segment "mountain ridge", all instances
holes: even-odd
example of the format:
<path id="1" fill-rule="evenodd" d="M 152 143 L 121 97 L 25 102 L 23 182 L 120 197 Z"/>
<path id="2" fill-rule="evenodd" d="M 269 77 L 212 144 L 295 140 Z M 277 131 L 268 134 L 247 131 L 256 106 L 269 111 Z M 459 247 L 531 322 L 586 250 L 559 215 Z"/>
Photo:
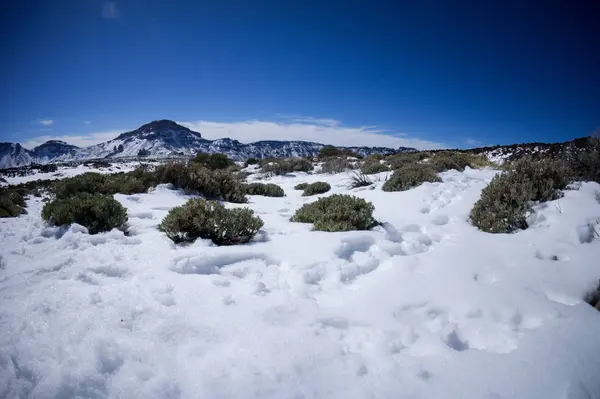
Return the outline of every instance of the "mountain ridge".
<path id="1" fill-rule="evenodd" d="M 18 167 L 35 163 L 41 164 L 70 161 L 82 161 L 96 159 L 108 159 L 150 156 L 159 158 L 177 156 L 192 157 L 199 153 L 224 153 L 234 160 L 241 161 L 251 158 L 306 156 L 315 156 L 326 144 L 302 141 L 285 141 L 267 140 L 248 143 L 242 143 L 237 140 L 226 138 L 211 140 L 203 138 L 201 134 L 170 120 L 162 119 L 147 123 L 134 130 L 122 133 L 115 138 L 102 143 L 86 147 L 78 147 L 59 140 L 50 140 L 30 150 L 26 149 L 18 143 L 0 143 L 0 168 Z M 349 147 L 339 146 L 339 148 L 347 148 L 363 155 L 370 155 L 375 153 L 390 154 L 417 150 L 413 148 L 403 147 L 396 149 L 385 147 Z"/>

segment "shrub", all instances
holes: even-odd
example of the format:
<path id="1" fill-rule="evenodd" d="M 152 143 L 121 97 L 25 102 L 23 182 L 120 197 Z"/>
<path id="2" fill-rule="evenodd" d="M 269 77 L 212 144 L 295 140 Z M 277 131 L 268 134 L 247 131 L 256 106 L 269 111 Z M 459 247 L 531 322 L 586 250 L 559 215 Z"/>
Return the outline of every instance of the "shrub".
<path id="1" fill-rule="evenodd" d="M 334 157 L 351 157 L 360 159 L 363 158 L 361 155 L 355 152 L 350 149 L 344 148 L 339 148 L 331 145 L 323 146 L 319 152 L 318 157 L 322 159 Z"/>
<path id="2" fill-rule="evenodd" d="M 383 185 L 382 190 L 387 192 L 394 191 L 404 191 L 418 186 L 425 182 L 442 182 L 441 178 L 437 175 L 435 171 L 430 165 L 424 164 L 406 164 L 406 165 L 394 171 L 388 180 Z"/>
<path id="3" fill-rule="evenodd" d="M 271 197 L 283 197 L 285 194 L 283 189 L 279 186 L 271 183 L 267 184 L 259 183 L 251 183 L 245 186 L 247 195 L 257 195 Z"/>
<path id="4" fill-rule="evenodd" d="M 192 164 L 193 163 L 199 164 L 204 166 L 211 170 L 226 169 L 230 167 L 236 165 L 227 155 L 218 153 L 212 154 L 201 153 L 191 160 Z"/>
<path id="5" fill-rule="evenodd" d="M 295 190 L 304 190 L 308 185 L 308 183 L 304 182 L 305 183 L 300 183 L 295 186 L 294 187 Z"/>
<path id="6" fill-rule="evenodd" d="M 163 232 L 176 243 L 193 241 L 199 238 L 209 239 L 218 245 L 230 245 L 241 244 L 249 242 L 263 225 L 262 219 L 254 216 L 254 212 L 248 208 L 227 209 L 220 203 L 216 201 L 208 201 L 201 199 L 191 199 L 182 206 L 173 208 L 157 228 Z"/>
<path id="7" fill-rule="evenodd" d="M 600 311 L 600 279 L 597 287 L 592 289 L 591 292 L 588 293 L 584 299 L 585 299 L 585 301 L 596 309 Z"/>
<path id="8" fill-rule="evenodd" d="M 322 173 L 334 174 L 341 173 L 347 170 L 352 168 L 352 165 L 346 159 L 342 158 L 333 158 L 326 161 L 322 164 Z"/>
<path id="9" fill-rule="evenodd" d="M 386 160 L 387 162 L 393 170 L 401 168 L 408 164 L 413 164 L 418 163 L 427 158 L 431 156 L 431 154 L 427 152 L 408 152 L 404 153 L 401 153 L 388 156 Z"/>
<path id="10" fill-rule="evenodd" d="M 431 164 L 438 173 L 453 169 L 460 171 L 464 171 L 467 166 L 474 168 L 489 166 L 494 166 L 494 164 L 489 161 L 485 155 L 478 155 L 467 153 L 452 151 L 442 151 L 435 154 L 429 159 L 428 163 Z"/>
<path id="11" fill-rule="evenodd" d="M 245 162 L 246 166 L 250 165 L 254 165 L 259 163 L 259 160 L 256 158 L 250 158 Z"/>
<path id="12" fill-rule="evenodd" d="M 46 220 L 57 226 L 76 223 L 87 227 L 90 234 L 95 234 L 99 232 L 108 231 L 114 228 L 121 228 L 127 221 L 127 214 L 126 210 L 120 203 L 110 196 L 98 194 L 95 195 L 87 193 L 78 193 L 68 198 L 61 198 L 45 204 L 42 211 L 42 217 Z"/>
<path id="13" fill-rule="evenodd" d="M 226 201 L 237 203 L 243 203 L 247 202 L 244 185 L 232 172 L 223 169 L 211 170 L 199 164 L 193 163 L 188 164 L 180 163 L 172 163 L 159 166 L 156 171 L 157 179 L 161 183 L 172 183 L 176 188 L 180 188 L 189 193 L 198 193 L 210 199 L 214 199 L 221 198 Z"/>
<path id="14" fill-rule="evenodd" d="M 594 181 L 600 183 L 600 138 L 590 138 L 588 147 L 579 153 L 577 155 L 571 164 L 575 175 L 579 180 L 588 181 Z"/>
<path id="15" fill-rule="evenodd" d="M 366 161 L 360 166 L 361 173 L 365 175 L 370 174 L 374 174 L 388 171 L 390 170 L 388 166 L 384 164 L 377 160 L 368 160 L 370 161 Z"/>
<path id="16" fill-rule="evenodd" d="M 350 185 L 349 183 L 350 188 L 356 188 L 369 186 L 374 183 L 373 182 L 365 173 L 361 172 L 354 172 L 350 174 Z"/>
<path id="17" fill-rule="evenodd" d="M 25 208 L 26 204 L 23 195 L 19 192 L 14 190 L 6 189 L 0 189 L 0 218 L 15 217 L 21 214 L 26 213 Z"/>
<path id="18" fill-rule="evenodd" d="M 471 220 L 474 225 L 483 231 L 491 233 L 508 233 L 528 227 L 526 219 L 532 211 L 532 203 L 536 201 L 547 201 L 557 199 L 562 195 L 561 191 L 570 183 L 572 175 L 570 171 L 563 163 L 546 159 L 535 161 L 525 158 L 511 164 L 511 169 L 494 177 L 488 186 L 482 190 L 481 197 L 475 204 L 471 212 Z"/>
<path id="19" fill-rule="evenodd" d="M 313 223 L 315 230 L 333 232 L 337 231 L 366 230 L 370 229 L 378 224 L 372 215 L 374 208 L 373 204 L 357 197 L 346 195 L 335 194 L 330 196 L 319 199 L 315 202 L 303 205 L 294 215 L 291 219 L 292 222 Z"/>
<path id="20" fill-rule="evenodd" d="M 80 175 L 65 179 L 56 182 L 54 189 L 54 192 L 57 198 L 61 199 L 65 198 L 69 198 L 79 193 L 87 193 L 92 194 L 96 193 L 101 194 L 108 194 L 106 191 L 106 186 L 107 180 L 105 175 L 94 172 L 87 172 Z"/>
<path id="21" fill-rule="evenodd" d="M 279 159 L 266 164 L 262 167 L 262 171 L 269 174 L 276 175 L 284 175 L 289 173 L 298 172 L 308 172 L 314 169 L 312 163 L 306 159 L 300 158 L 290 158 L 288 159 Z"/>
<path id="22" fill-rule="evenodd" d="M 305 187 L 302 196 L 308 196 L 320 194 L 327 192 L 331 189 L 331 185 L 325 182 L 314 182 L 316 183 L 309 184 Z"/>

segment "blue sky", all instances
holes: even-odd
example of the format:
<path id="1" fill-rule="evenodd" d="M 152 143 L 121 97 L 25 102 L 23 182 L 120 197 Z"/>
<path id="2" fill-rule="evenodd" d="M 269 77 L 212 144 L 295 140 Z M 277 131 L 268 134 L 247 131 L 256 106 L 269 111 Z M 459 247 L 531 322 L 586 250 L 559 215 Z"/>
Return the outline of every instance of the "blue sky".
<path id="1" fill-rule="evenodd" d="M 16 141 L 32 145 L 54 136 L 84 146 L 155 119 L 169 118 L 197 128 L 209 139 L 225 133 L 243 141 L 263 139 L 302 139 L 341 144 L 443 146 L 459 147 L 531 141 L 562 141 L 587 135 L 600 126 L 600 27 L 596 17 L 600 9 L 590 1 L 558 4 L 514 1 L 493 2 L 431 1 L 249 1 L 128 0 L 109 2 L 96 0 L 12 1 L 2 15 L 3 42 L 8 44 L 1 64 L 2 94 L 0 141 Z"/>

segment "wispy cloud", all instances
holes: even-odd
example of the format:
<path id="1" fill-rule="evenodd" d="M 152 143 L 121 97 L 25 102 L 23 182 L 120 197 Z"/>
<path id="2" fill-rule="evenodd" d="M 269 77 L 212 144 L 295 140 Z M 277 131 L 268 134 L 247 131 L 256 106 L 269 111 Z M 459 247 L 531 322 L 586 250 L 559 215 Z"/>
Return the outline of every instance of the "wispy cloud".
<path id="1" fill-rule="evenodd" d="M 382 146 L 396 148 L 400 146 L 411 147 L 419 149 L 431 149 L 444 148 L 444 144 L 411 137 L 407 134 L 390 132 L 373 126 L 351 127 L 345 126 L 339 121 L 332 119 L 319 119 L 303 117 L 284 122 L 263 121 L 255 120 L 232 122 L 219 122 L 209 121 L 177 122 L 191 129 L 200 132 L 206 139 L 214 139 L 228 137 L 246 143 L 263 140 L 296 140 L 316 142 L 327 144 L 346 146 Z"/>
<path id="2" fill-rule="evenodd" d="M 57 135 L 53 136 L 49 135 L 40 136 L 32 138 L 22 143 L 23 146 L 30 149 L 44 143 L 49 140 L 60 140 L 70 144 L 82 147 L 90 146 L 110 140 L 127 130 L 112 130 L 114 131 L 96 132 L 83 135 Z"/>
<path id="3" fill-rule="evenodd" d="M 55 121 L 51 119 L 44 119 L 46 120 L 41 120 L 40 119 L 39 124 L 46 126 L 48 126 L 53 125 Z"/>
<path id="4" fill-rule="evenodd" d="M 120 14 L 116 4 L 115 2 L 111 2 L 107 1 L 103 3 L 102 13 L 102 17 L 106 19 L 116 19 L 120 18 Z"/>
<path id="5" fill-rule="evenodd" d="M 86 120 L 82 122 L 85 124 L 88 125 L 92 124 L 91 123 L 91 121 L 87 120 Z"/>

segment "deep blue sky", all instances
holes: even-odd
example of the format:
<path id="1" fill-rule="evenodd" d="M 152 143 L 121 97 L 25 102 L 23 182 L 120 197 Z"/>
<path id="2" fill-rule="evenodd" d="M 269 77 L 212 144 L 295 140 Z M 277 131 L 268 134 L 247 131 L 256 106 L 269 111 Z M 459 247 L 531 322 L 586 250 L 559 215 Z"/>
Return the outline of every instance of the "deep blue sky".
<path id="1" fill-rule="evenodd" d="M 101 0 L 22 1 L 4 5 L 2 20 L 3 59 L 1 63 L 2 90 L 0 141 L 21 141 L 37 135 L 79 134 L 135 126 L 154 119 L 230 121 L 275 119 L 278 114 L 337 119 L 350 126 L 375 125 L 423 139 L 464 147 L 467 137 L 489 145 L 528 141 L 562 141 L 587 135 L 600 126 L 600 8 L 591 1 L 565 1 L 561 3 L 516 1 L 489 2 L 421 1 L 369 2 L 333 1 L 225 1 L 131 0 L 115 1 L 117 13 Z M 44 118 L 55 121 L 50 127 L 38 124 Z"/>

